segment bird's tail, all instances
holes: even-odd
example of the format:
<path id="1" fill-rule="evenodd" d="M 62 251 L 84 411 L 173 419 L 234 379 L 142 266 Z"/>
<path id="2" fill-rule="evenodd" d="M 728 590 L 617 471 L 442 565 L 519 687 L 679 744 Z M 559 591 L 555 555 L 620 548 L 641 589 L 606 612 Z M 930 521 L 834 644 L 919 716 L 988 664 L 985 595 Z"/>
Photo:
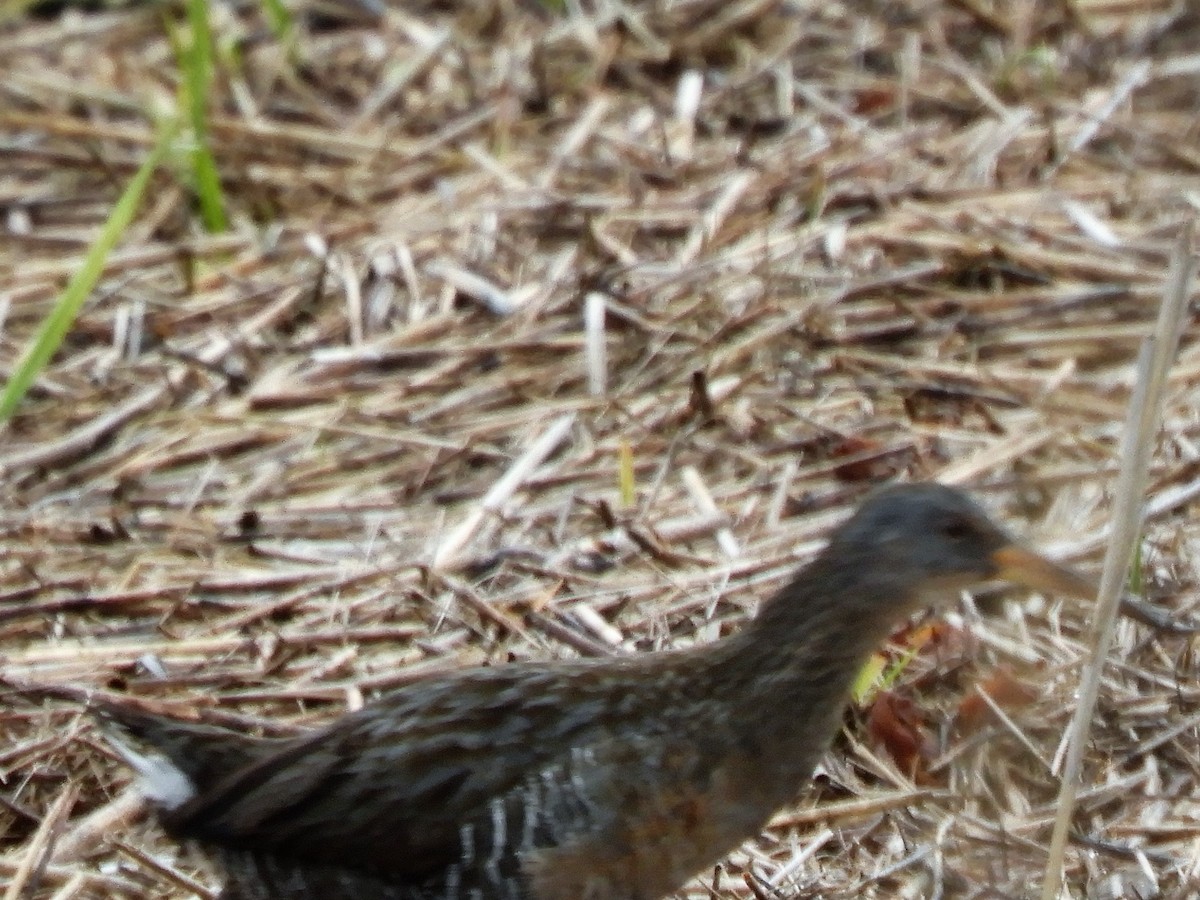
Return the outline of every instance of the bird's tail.
<path id="1" fill-rule="evenodd" d="M 130 704 L 101 701 L 92 703 L 89 708 L 110 746 L 141 778 L 141 788 L 149 800 L 165 811 L 176 809 L 197 794 L 204 792 L 227 776 L 276 751 L 283 741 L 252 737 L 221 727 L 162 716 Z"/>

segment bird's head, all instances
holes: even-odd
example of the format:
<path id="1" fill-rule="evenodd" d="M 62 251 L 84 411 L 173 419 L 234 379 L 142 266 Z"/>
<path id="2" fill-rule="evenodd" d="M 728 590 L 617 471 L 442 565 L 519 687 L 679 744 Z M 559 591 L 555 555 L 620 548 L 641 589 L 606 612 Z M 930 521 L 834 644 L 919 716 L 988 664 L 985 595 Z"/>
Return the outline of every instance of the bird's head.
<path id="1" fill-rule="evenodd" d="M 1087 579 L 1043 557 L 1016 541 L 965 494 L 955 488 L 933 483 L 888 486 L 872 494 L 834 536 L 829 547 L 831 554 L 853 564 L 873 567 L 879 575 L 897 585 L 918 593 L 961 589 L 980 582 L 1001 578 L 1033 589 L 1090 599 L 1095 597 L 1095 586 Z"/>

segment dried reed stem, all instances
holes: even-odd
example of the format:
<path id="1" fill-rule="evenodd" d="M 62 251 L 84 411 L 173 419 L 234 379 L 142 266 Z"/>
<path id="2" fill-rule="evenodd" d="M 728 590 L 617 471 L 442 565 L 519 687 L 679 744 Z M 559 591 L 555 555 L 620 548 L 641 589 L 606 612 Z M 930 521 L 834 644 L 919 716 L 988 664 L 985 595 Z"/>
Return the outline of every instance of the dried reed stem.
<path id="1" fill-rule="evenodd" d="M 1105 555 L 1093 628 L 1091 657 L 1084 670 L 1069 733 L 1069 747 L 1063 767 L 1059 797 L 1042 892 L 1042 900 L 1057 900 L 1061 886 L 1064 854 L 1073 816 L 1084 754 L 1089 742 L 1092 719 L 1134 548 L 1141 535 L 1149 462 L 1162 414 L 1168 370 L 1175 358 L 1195 267 L 1192 246 L 1193 227 L 1190 223 L 1182 232 L 1173 252 L 1155 331 L 1144 343 L 1138 362 L 1136 387 L 1130 401 L 1121 454 L 1121 465 L 1113 506 L 1113 525 Z"/>

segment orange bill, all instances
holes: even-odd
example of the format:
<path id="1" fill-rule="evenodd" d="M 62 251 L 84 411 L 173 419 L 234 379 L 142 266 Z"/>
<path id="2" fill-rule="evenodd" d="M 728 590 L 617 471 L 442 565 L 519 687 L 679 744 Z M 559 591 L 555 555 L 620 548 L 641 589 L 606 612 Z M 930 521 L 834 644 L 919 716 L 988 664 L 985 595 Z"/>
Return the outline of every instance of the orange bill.
<path id="1" fill-rule="evenodd" d="M 1016 544 L 1010 544 L 994 552 L 991 558 L 998 568 L 996 577 L 1043 592 L 1065 594 L 1088 600 L 1095 599 L 1097 586 L 1092 580 L 1065 567 L 1051 561 L 1028 549 Z"/>

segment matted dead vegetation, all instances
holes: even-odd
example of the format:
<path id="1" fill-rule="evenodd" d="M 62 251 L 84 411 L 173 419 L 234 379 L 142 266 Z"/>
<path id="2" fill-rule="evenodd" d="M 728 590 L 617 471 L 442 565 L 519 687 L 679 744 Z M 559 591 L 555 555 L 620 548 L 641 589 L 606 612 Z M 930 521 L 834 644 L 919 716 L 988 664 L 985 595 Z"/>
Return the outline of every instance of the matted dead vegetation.
<path id="1" fill-rule="evenodd" d="M 736 628 L 874 481 L 897 475 L 965 483 L 1048 551 L 1095 568 L 1136 345 L 1153 320 L 1172 240 L 1200 203 L 1198 14 L 1186 3 L 787 2 L 756 0 L 540 5 L 529 0 L 397 5 L 376 21 L 353 6 L 301 17 L 294 59 L 271 37 L 258 3 L 212 4 L 214 31 L 228 53 L 214 93 L 212 140 L 234 225 L 226 235 L 203 235 L 183 178 L 164 170 L 66 343 L 0 439 L 0 671 L 10 689 L 0 697 L 0 883 L 15 897 L 187 897 L 216 878 L 148 821 L 78 702 L 89 693 L 129 695 L 185 715 L 272 732 L 324 722 L 394 684 L 461 664 L 680 647 Z M 904 670 L 894 696 L 927 725 L 914 770 L 857 711 L 813 787 L 763 836 L 685 896 L 1025 897 L 1040 883 L 1057 788 L 1054 774 L 1087 641 L 1087 608 L 1021 596 L 998 618 L 964 617 Z M 12 19 L 0 29 L 0 286 L 7 372 L 156 136 L 150 118 L 173 105 L 177 76 L 160 8 L 132 7 Z M 1068 865 L 1072 897 L 1194 897 L 1200 890 L 1200 684 L 1188 638 L 1123 622 L 1106 682 Z M 1195 607 L 1193 498 L 1200 489 L 1197 407 L 1200 346 L 1186 333 L 1153 470 L 1144 571 L 1157 603 L 1182 617 Z M 1002 719 L 969 702 L 979 684 L 999 688 Z M 634 499 L 622 502 L 623 459 Z"/>

